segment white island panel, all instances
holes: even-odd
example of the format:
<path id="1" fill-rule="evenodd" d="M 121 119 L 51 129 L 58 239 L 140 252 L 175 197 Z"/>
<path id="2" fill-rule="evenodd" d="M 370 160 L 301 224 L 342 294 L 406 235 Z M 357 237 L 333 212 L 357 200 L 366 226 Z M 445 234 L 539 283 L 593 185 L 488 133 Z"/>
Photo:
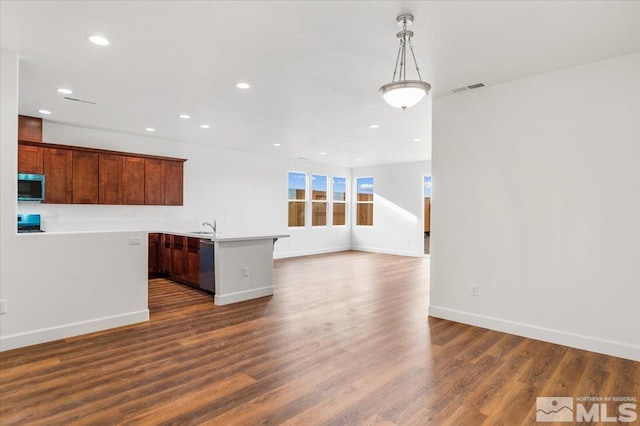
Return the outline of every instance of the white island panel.
<path id="1" fill-rule="evenodd" d="M 215 239 L 215 292 L 214 301 L 216 305 L 225 305 L 251 299 L 273 295 L 274 291 L 273 282 L 273 252 L 274 242 L 279 236 L 267 236 L 263 237 L 251 237 L 246 239 L 232 238 L 225 240 Z"/>

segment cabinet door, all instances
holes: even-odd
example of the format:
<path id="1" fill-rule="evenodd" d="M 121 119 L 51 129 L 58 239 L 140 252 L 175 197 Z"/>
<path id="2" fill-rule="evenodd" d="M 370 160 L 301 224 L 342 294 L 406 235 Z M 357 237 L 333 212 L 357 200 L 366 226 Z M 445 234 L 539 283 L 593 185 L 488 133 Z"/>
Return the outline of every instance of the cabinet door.
<path id="1" fill-rule="evenodd" d="M 164 182 L 164 205 L 183 205 L 183 162 L 175 161 L 165 161 Z"/>
<path id="2" fill-rule="evenodd" d="M 161 272 L 165 274 L 170 274 L 171 270 L 171 250 L 172 236 L 168 234 L 161 234 Z"/>
<path id="3" fill-rule="evenodd" d="M 98 204 L 99 175 L 99 154 L 91 152 L 72 151 L 72 202 L 75 204 Z"/>
<path id="4" fill-rule="evenodd" d="M 144 158 L 134 157 L 127 157 L 129 156 L 123 158 L 123 204 L 136 205 L 140 205 L 144 204 L 145 184 L 145 180 L 144 176 L 145 172 Z"/>
<path id="5" fill-rule="evenodd" d="M 115 205 L 123 203 L 123 157 L 119 155 L 103 154 L 99 154 L 99 204 L 113 204 Z"/>
<path id="6" fill-rule="evenodd" d="M 43 148 L 27 145 L 22 145 L 18 144 L 18 173 L 39 174 L 44 174 L 44 165 Z"/>
<path id="7" fill-rule="evenodd" d="M 186 280 L 186 241 L 187 237 L 172 235 L 171 258 L 171 277 L 176 278 L 180 280 Z"/>
<path id="8" fill-rule="evenodd" d="M 194 284 L 197 288 L 199 284 L 200 266 L 200 240 L 197 238 L 188 238 L 187 249 L 187 263 L 186 278 L 189 283 Z"/>
<path id="9" fill-rule="evenodd" d="M 161 273 L 161 264 L 160 260 L 161 254 L 161 241 L 160 234 L 156 233 L 149 233 L 148 238 L 148 271 L 149 275 Z"/>
<path id="10" fill-rule="evenodd" d="M 42 142 L 42 119 L 40 118 L 24 116 L 18 115 L 18 139 L 26 141 Z"/>
<path id="11" fill-rule="evenodd" d="M 144 160 L 145 162 L 145 205 L 163 205 L 164 203 L 165 164 L 165 160 L 151 159 L 148 158 Z"/>
<path id="12" fill-rule="evenodd" d="M 49 203 L 68 204 L 72 203 L 72 151 L 64 149 L 45 148 L 43 153 L 44 157 L 45 193 L 45 203 Z"/>

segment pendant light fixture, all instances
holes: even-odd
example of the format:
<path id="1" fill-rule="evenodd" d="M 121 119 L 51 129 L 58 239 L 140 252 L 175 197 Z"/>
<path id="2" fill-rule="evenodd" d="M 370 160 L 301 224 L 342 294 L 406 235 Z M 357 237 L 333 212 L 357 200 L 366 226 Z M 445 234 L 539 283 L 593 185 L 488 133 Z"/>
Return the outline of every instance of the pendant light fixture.
<path id="1" fill-rule="evenodd" d="M 394 107 L 404 110 L 415 105 L 430 91 L 431 87 L 429 83 L 422 81 L 413 50 L 412 43 L 413 32 L 406 29 L 414 20 L 413 15 L 405 14 L 397 17 L 398 24 L 403 26 L 403 30 L 396 34 L 400 41 L 398 53 L 392 81 L 382 86 L 379 91 L 387 103 Z M 407 67 L 407 45 L 414 62 L 418 80 L 408 80 L 406 75 Z"/>

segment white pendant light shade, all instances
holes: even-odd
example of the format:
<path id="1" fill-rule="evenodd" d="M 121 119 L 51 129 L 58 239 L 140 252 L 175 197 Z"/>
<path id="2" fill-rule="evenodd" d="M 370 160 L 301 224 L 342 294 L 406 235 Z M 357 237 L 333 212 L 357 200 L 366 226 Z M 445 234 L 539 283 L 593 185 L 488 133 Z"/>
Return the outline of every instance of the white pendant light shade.
<path id="1" fill-rule="evenodd" d="M 412 80 L 404 80 L 386 84 L 379 89 L 379 93 L 383 96 L 384 100 L 390 105 L 396 108 L 406 109 L 416 105 L 429 91 L 432 87 L 427 83 L 422 81 Z"/>

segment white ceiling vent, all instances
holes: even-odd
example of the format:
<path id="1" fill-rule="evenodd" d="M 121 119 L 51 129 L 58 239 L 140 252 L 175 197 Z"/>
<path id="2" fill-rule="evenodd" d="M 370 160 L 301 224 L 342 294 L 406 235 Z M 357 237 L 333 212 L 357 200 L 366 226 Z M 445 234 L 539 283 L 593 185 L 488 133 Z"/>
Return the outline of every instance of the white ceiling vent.
<path id="1" fill-rule="evenodd" d="M 456 93 L 469 90 L 476 89 L 481 87 L 485 87 L 485 84 L 481 83 L 478 83 L 474 84 L 453 89 L 452 90 L 453 93 Z"/>
<path id="2" fill-rule="evenodd" d="M 96 103 L 91 101 L 83 100 L 75 98 L 67 97 L 65 95 L 64 99 L 72 101 L 77 102 L 85 103 L 95 105 Z"/>

